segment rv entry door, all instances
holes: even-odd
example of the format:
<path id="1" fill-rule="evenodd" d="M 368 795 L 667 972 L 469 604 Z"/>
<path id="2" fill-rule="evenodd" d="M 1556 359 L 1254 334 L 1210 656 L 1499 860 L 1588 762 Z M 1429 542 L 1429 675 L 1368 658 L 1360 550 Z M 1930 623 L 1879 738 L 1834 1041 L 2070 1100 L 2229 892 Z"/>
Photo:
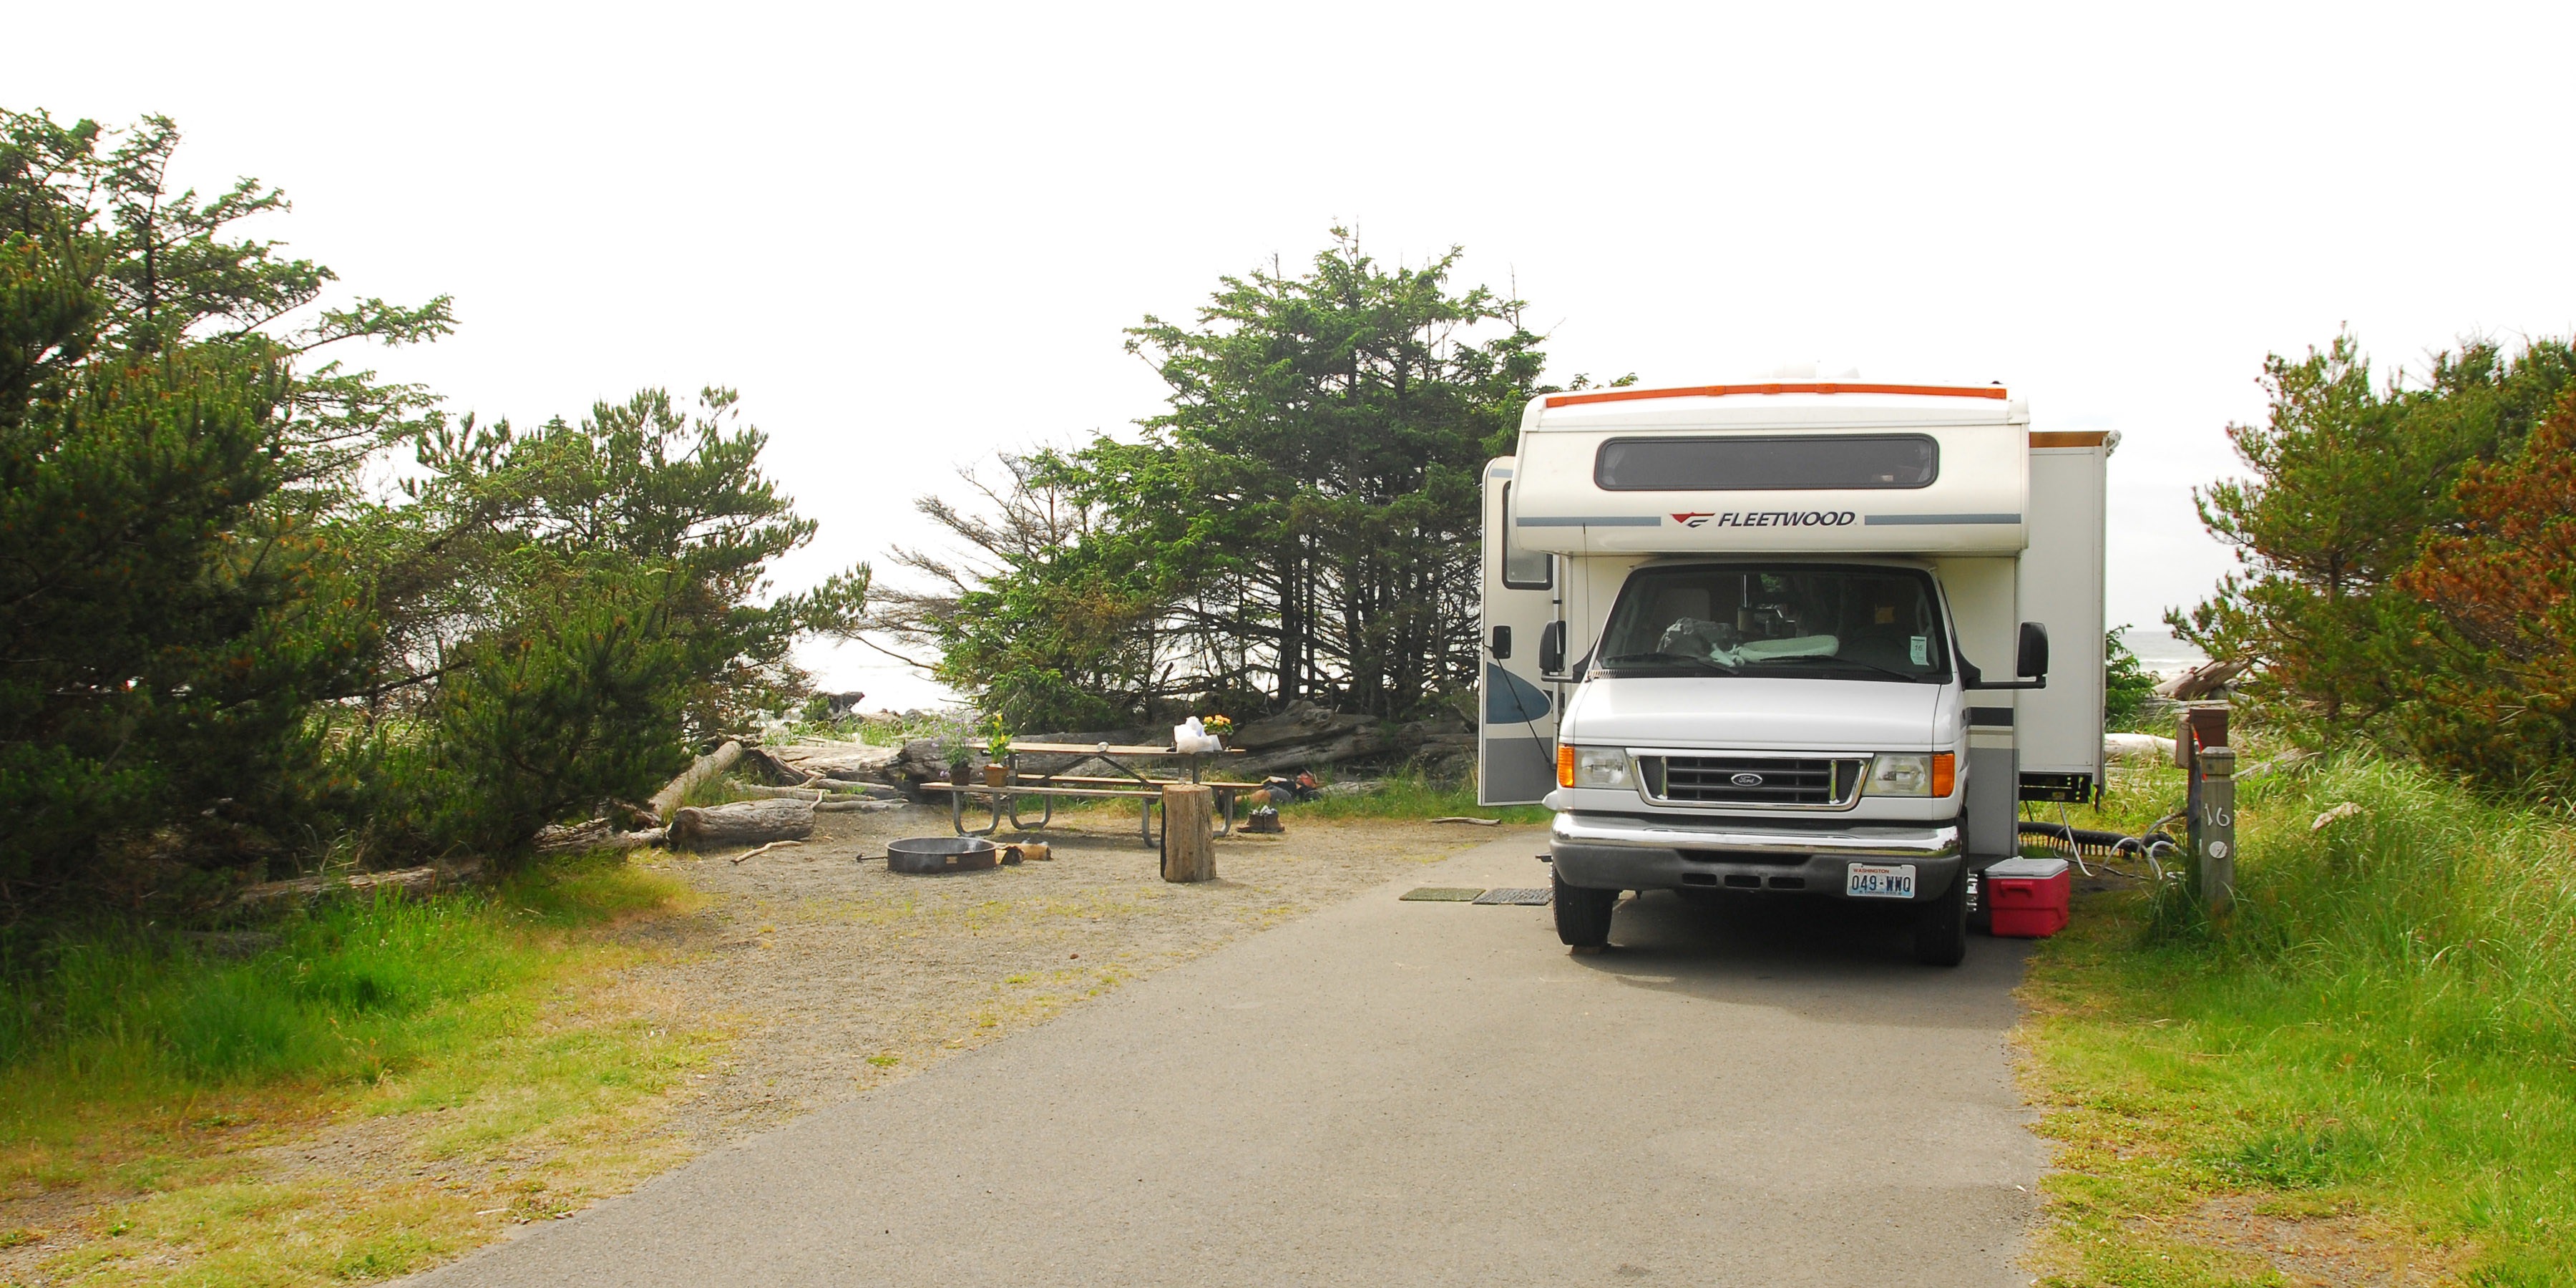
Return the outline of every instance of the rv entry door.
<path id="1" fill-rule="evenodd" d="M 1539 664 L 1541 634 L 1554 618 L 1561 571 L 1555 555 L 1523 549 L 1512 521 L 1513 457 L 1490 462 L 1484 476 L 1482 570 L 1482 627 L 1478 733 L 1478 801 L 1485 805 L 1536 803 L 1555 785 L 1556 688 L 1542 677 Z"/>

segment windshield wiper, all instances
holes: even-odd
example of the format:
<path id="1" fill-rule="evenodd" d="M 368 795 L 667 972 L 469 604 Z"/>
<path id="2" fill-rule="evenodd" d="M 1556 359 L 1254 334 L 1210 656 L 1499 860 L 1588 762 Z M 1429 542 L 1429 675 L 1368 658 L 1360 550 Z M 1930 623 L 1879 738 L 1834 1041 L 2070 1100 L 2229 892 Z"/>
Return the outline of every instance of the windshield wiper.
<path id="1" fill-rule="evenodd" d="M 1824 654 L 1799 654 L 1773 658 L 1763 659 L 1764 663 L 1809 662 L 1820 662 L 1840 666 L 1866 669 L 1910 683 L 1923 681 L 1926 677 L 1899 671 L 1856 659 Z"/>
<path id="2" fill-rule="evenodd" d="M 1671 651 L 1621 655 L 1604 659 L 1606 665 L 1614 666 L 1663 662 L 1681 662 L 1704 668 L 1720 674 L 1730 674 L 1738 669 L 1709 658 Z"/>

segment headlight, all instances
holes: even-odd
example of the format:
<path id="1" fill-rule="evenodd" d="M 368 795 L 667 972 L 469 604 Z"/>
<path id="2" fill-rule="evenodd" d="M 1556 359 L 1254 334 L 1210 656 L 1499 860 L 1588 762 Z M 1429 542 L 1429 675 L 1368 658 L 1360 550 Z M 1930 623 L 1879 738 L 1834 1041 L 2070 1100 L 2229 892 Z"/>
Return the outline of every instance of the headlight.
<path id="1" fill-rule="evenodd" d="M 1559 769 L 1559 786 L 1593 788 L 1629 788 L 1632 784 L 1629 758 L 1623 749 L 1569 746 L 1560 748 Z"/>
<path id="2" fill-rule="evenodd" d="M 1877 796 L 1946 797 L 1952 793 L 1955 779 L 1955 754 L 1948 752 L 1933 753 L 1881 753 L 1874 758 L 1864 794 Z"/>

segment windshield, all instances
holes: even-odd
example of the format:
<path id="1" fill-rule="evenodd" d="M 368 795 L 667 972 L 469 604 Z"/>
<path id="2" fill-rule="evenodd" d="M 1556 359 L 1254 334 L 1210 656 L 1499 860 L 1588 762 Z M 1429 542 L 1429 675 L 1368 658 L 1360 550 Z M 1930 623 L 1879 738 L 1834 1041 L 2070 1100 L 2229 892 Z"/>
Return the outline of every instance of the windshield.
<path id="1" fill-rule="evenodd" d="M 1629 578 L 1613 608 L 1595 666 L 1613 674 L 1705 674 L 1942 682 L 1948 678 L 1947 649 L 1930 577 L 1916 570 L 1822 565 L 1693 565 L 1642 569 Z"/>

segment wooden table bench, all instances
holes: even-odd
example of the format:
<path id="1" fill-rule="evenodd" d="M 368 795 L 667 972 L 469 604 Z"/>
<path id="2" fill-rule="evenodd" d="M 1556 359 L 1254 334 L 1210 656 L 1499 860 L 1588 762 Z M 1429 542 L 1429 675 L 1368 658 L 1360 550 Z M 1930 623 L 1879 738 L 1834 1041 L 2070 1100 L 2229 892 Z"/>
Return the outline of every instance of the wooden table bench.
<path id="1" fill-rule="evenodd" d="M 1200 782 L 1201 768 L 1209 753 L 1186 753 L 1162 747 L 1036 743 L 1015 745 L 1003 762 L 1010 772 L 1006 785 L 926 783 L 922 789 L 947 793 L 951 802 L 953 829 L 962 836 L 990 836 L 999 831 L 1006 817 L 1016 831 L 1035 831 L 1049 825 L 1057 798 L 1134 799 L 1141 802 L 1140 835 L 1145 845 L 1157 845 L 1153 815 L 1164 786 Z M 1019 770 L 1018 757 L 1023 754 L 1073 755 L 1101 761 L 1120 771 L 1119 776 L 1029 773 Z M 1209 782 L 1223 820 L 1218 834 L 1231 834 L 1235 821 L 1235 803 L 1244 793 L 1260 789 L 1257 783 Z M 1190 775 L 1188 779 L 1155 777 L 1120 764 L 1120 759 L 1177 758 L 1188 760 Z M 963 821 L 967 799 L 980 797 L 991 817 L 986 826 L 970 830 Z M 1041 817 L 1034 822 L 1022 818 L 1020 799 L 1033 798 L 1040 803 Z"/>

